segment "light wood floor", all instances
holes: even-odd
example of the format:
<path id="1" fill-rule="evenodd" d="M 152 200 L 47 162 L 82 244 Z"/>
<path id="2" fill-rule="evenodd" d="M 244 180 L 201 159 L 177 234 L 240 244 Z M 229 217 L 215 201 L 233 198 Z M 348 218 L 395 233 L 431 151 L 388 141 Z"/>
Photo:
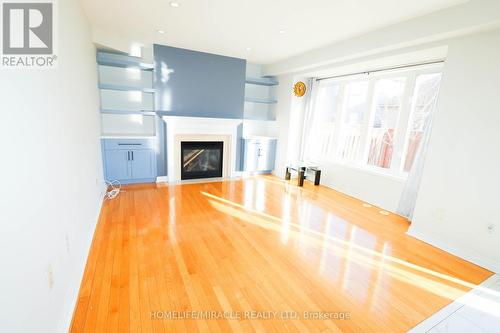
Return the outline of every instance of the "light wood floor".
<path id="1" fill-rule="evenodd" d="M 376 207 L 364 207 L 361 202 L 322 186 L 315 187 L 308 183 L 303 189 L 273 177 L 265 176 L 234 181 L 170 186 L 145 185 L 127 186 L 117 199 L 105 202 L 91 248 L 71 328 L 71 332 L 216 332 L 221 331 L 248 332 L 405 332 L 491 275 L 490 272 L 405 235 L 409 223 L 404 219 L 393 215 L 383 216 Z M 214 311 L 219 317 L 223 311 L 237 319 L 160 319 L 168 315 L 176 316 L 187 315 L 188 311 Z M 267 314 L 247 311 L 278 311 L 276 319 L 251 319 L 247 317 Z M 333 319 L 307 319 L 304 315 L 320 313 Z M 290 321 L 283 319 L 286 313 L 291 317 Z M 335 316 L 350 316 L 346 320 Z"/>

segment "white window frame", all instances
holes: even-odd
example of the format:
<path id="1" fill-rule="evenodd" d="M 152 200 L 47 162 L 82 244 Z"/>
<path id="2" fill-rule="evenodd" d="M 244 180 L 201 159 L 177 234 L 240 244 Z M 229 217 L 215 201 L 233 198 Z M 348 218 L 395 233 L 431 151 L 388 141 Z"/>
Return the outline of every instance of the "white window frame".
<path id="1" fill-rule="evenodd" d="M 328 148 L 329 153 L 322 158 L 324 162 L 330 163 L 365 171 L 376 174 L 401 179 L 405 179 L 408 173 L 403 170 L 407 152 L 407 143 L 409 134 L 409 125 L 412 120 L 414 115 L 412 114 L 416 80 L 419 75 L 437 73 L 442 73 L 443 64 L 434 64 L 410 69 L 402 69 L 391 71 L 387 71 L 341 78 L 329 79 L 327 84 L 340 84 L 336 120 L 334 124 L 332 142 L 333 146 Z M 397 77 L 404 77 L 406 78 L 400 111 L 394 136 L 394 144 L 390 167 L 389 169 L 368 164 L 369 144 L 369 140 L 376 109 L 374 95 L 376 82 L 381 79 L 399 78 Z M 357 153 L 357 157 L 355 161 L 348 161 L 338 158 L 338 145 L 340 136 L 346 113 L 346 103 L 345 92 L 347 84 L 357 81 L 368 81 L 367 101 L 368 109 L 363 118 L 362 130 L 359 149 Z"/>

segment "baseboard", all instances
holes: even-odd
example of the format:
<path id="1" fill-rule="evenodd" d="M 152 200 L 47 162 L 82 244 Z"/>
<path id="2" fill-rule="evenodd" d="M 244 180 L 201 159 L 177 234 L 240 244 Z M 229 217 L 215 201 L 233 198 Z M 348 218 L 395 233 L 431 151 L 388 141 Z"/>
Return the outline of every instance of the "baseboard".
<path id="1" fill-rule="evenodd" d="M 244 171 L 240 172 L 240 177 L 245 177 L 261 175 L 267 175 L 272 174 L 272 171 L 270 170 L 264 170 L 260 171 Z"/>
<path id="2" fill-rule="evenodd" d="M 470 250 L 466 250 L 460 249 L 449 242 L 440 239 L 436 236 L 427 234 L 419 231 L 414 228 L 410 227 L 406 234 L 449 253 L 461 258 L 474 264 L 482 267 L 491 271 L 495 273 L 500 274 L 500 263 L 496 261 L 483 257 L 474 251 Z"/>
<path id="3" fill-rule="evenodd" d="M 156 183 L 168 183 L 168 176 L 158 176 L 156 179 Z"/>

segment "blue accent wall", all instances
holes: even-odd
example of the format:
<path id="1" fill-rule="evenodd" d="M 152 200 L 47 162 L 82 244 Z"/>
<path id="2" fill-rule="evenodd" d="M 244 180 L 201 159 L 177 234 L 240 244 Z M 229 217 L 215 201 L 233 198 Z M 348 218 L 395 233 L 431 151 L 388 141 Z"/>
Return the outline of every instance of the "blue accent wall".
<path id="1" fill-rule="evenodd" d="M 200 117 L 243 119 L 245 85 L 246 60 L 167 46 L 154 44 L 155 71 L 154 80 L 154 87 L 157 91 L 156 96 L 156 109 L 161 115 Z"/>

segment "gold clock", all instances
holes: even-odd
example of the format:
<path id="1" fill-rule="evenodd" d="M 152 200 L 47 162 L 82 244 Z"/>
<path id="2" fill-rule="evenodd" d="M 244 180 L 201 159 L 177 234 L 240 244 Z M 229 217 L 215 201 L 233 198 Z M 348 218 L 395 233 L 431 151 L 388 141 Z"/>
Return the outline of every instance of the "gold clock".
<path id="1" fill-rule="evenodd" d="M 304 96 L 306 92 L 306 86 L 304 82 L 300 81 L 299 81 L 295 83 L 294 88 L 294 92 L 295 96 L 300 97 Z"/>

